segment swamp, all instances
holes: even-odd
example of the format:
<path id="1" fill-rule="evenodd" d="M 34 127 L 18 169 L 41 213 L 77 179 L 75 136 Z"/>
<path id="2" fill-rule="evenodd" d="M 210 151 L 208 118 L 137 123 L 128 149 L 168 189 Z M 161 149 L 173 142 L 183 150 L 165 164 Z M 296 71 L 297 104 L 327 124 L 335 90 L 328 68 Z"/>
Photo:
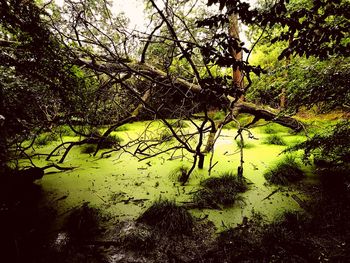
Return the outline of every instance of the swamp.
<path id="1" fill-rule="evenodd" d="M 115 263 L 126 262 L 348 262 L 350 258 L 350 111 L 350 22 L 348 1 L 295 0 L 287 1 L 163 0 L 62 0 L 38 1 L 0 0 L 0 262 Z"/>

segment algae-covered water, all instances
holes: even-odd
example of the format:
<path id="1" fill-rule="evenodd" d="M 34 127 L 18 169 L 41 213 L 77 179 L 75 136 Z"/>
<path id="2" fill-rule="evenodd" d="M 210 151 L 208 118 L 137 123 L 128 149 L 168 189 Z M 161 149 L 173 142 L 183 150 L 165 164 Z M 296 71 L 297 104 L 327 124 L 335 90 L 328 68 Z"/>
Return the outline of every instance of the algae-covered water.
<path id="1" fill-rule="evenodd" d="M 41 185 L 45 196 L 43 204 L 52 206 L 58 210 L 57 221 L 74 208 L 88 201 L 91 206 L 97 207 L 118 220 L 135 219 L 154 201 L 160 199 L 167 199 L 174 200 L 180 204 L 190 202 L 193 195 L 199 188 L 200 181 L 209 177 L 208 171 L 210 155 L 205 158 L 204 169 L 200 170 L 196 168 L 188 183 L 184 186 L 177 182 L 173 172 L 181 165 L 191 166 L 191 155 L 185 153 L 185 158 L 181 158 L 181 152 L 169 152 L 141 161 L 132 155 L 136 146 L 126 148 L 127 152 L 122 150 L 113 152 L 102 158 L 99 154 L 95 157 L 81 152 L 83 146 L 75 146 L 70 152 L 62 165 L 66 167 L 77 167 L 73 170 L 57 172 L 54 168 L 47 169 L 45 175 L 37 184 Z M 273 194 L 269 199 L 263 199 L 279 187 L 267 185 L 263 175 L 266 170 L 284 156 L 279 155 L 286 146 L 263 144 L 264 139 L 268 136 L 264 127 L 258 127 L 251 130 L 256 139 L 249 139 L 245 133 L 245 141 L 249 146 L 244 151 L 244 175 L 249 183 L 249 190 L 242 194 L 243 200 L 236 203 L 233 207 L 222 209 L 194 209 L 190 211 L 197 217 L 202 218 L 206 217 L 213 222 L 219 230 L 228 227 L 233 227 L 237 224 L 242 222 L 243 217 L 248 217 L 254 212 L 258 212 L 265 216 L 265 220 L 270 220 L 287 210 L 301 210 L 300 206 L 292 196 L 297 196 L 301 199 L 306 198 L 302 193 L 286 188 Z M 240 157 L 239 148 L 234 138 L 236 134 L 236 129 L 223 130 L 215 146 L 215 155 L 212 162 L 217 163 L 212 170 L 210 176 L 217 176 L 224 172 L 236 172 Z M 148 132 L 156 136 L 159 132 L 160 122 L 136 122 L 128 125 L 113 134 L 123 139 L 121 144 L 126 145 L 129 141 L 145 136 L 144 128 L 149 127 Z M 276 126 L 276 134 L 280 135 L 288 145 L 305 139 L 302 135 L 291 135 L 286 128 Z M 59 142 L 55 141 L 46 146 L 37 147 L 30 153 L 46 153 L 53 149 Z M 44 166 L 49 163 L 43 157 L 32 160 L 39 166 Z M 67 141 L 78 140 L 78 137 L 63 136 L 62 140 Z M 54 156 L 52 161 L 58 161 L 61 156 Z M 167 147 L 174 142 L 169 142 L 163 147 Z M 62 156 L 64 148 L 59 152 Z M 308 169 L 304 167 L 305 170 L 308 174 Z M 191 130 L 190 126 L 187 130 Z"/>

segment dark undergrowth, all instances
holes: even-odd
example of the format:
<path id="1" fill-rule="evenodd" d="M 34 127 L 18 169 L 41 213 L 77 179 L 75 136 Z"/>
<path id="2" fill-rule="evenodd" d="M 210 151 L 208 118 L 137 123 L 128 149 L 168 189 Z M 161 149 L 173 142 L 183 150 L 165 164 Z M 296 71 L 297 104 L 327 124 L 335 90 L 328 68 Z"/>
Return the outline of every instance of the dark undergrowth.
<path id="1" fill-rule="evenodd" d="M 163 200 L 158 200 L 153 203 L 138 219 L 137 221 L 155 227 L 161 231 L 167 234 L 188 234 L 192 233 L 192 229 L 194 222 L 192 215 L 183 207 L 176 205 L 175 201 Z"/>
<path id="2" fill-rule="evenodd" d="M 22 179 L 21 175 L 14 176 L 15 172 L 10 169 L 2 177 L 3 181 L 0 187 L 1 206 L 0 213 L 2 232 L 1 238 L 3 251 L 0 255 L 0 262 L 39 262 L 68 263 L 89 262 L 93 263 L 122 262 L 274 262 L 350 262 L 350 207 L 349 166 L 329 165 L 319 161 L 315 171 L 320 179 L 320 184 L 309 189 L 310 201 L 305 201 L 304 212 L 286 212 L 268 224 L 261 215 L 255 213 L 249 218 L 243 218 L 242 223 L 233 228 L 227 229 L 218 235 L 214 235 L 215 229 L 213 224 L 200 218 L 193 218 L 185 208 L 177 205 L 172 201 L 160 200 L 151 205 L 135 222 L 115 222 L 101 210 L 91 207 L 87 203 L 59 215 L 51 209 L 38 205 L 44 194 L 39 186 L 33 183 L 37 177 L 30 180 Z M 219 177 L 212 177 L 202 182 L 201 188 L 226 195 L 225 189 L 234 196 L 247 190 L 247 185 L 233 175 L 227 173 Z M 211 205 L 226 204 L 227 199 L 211 202 L 215 196 L 211 196 L 206 204 Z M 64 223 L 59 229 L 52 227 L 51 222 L 60 218 Z"/>

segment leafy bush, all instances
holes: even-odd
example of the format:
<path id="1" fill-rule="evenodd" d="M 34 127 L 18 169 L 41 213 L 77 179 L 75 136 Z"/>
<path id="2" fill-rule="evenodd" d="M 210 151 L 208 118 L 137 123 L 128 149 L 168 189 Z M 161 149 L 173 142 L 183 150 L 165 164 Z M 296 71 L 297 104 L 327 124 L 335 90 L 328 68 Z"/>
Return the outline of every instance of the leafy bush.
<path id="1" fill-rule="evenodd" d="M 138 221 L 157 228 L 167 234 L 186 234 L 191 233 L 194 222 L 192 215 L 183 207 L 176 205 L 174 201 L 164 200 L 158 200 L 151 205 L 138 219 Z"/>
<path id="2" fill-rule="evenodd" d="M 230 173 L 224 173 L 222 176 L 209 178 L 201 182 L 202 189 L 195 193 L 193 198 L 193 202 L 199 207 L 203 207 L 220 208 L 220 206 L 229 206 L 234 204 L 240 197 L 237 195 L 244 192 L 248 189 L 246 181 L 237 177 L 237 176 Z"/>
<path id="3" fill-rule="evenodd" d="M 304 150 L 304 157 L 305 161 L 309 160 L 312 154 L 317 158 L 314 159 L 320 159 L 325 161 L 329 163 L 329 165 L 341 166 L 350 162 L 350 121 L 343 121 L 333 126 L 328 127 L 326 131 L 322 134 L 316 134 L 311 138 L 301 143 L 291 147 L 285 150 L 286 152 L 295 151 L 302 149 Z"/>
<path id="4" fill-rule="evenodd" d="M 266 144 L 281 145 L 286 145 L 285 141 L 283 140 L 281 136 L 274 134 L 273 134 L 268 136 L 264 139 L 264 143 Z"/>
<path id="5" fill-rule="evenodd" d="M 272 184 L 285 185 L 299 181 L 305 177 L 304 173 L 301 169 L 299 164 L 296 162 L 295 157 L 291 156 L 286 156 L 283 160 L 279 162 L 273 167 L 267 170 L 264 174 L 265 179 Z"/>

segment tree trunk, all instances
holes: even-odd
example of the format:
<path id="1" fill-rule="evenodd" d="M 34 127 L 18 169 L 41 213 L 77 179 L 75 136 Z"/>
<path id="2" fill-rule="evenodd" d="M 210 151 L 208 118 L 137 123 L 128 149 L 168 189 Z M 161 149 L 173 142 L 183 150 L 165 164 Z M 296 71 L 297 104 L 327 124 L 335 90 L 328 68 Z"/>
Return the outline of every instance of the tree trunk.
<path id="1" fill-rule="evenodd" d="M 204 163 L 205 155 L 203 153 L 199 153 L 198 156 L 199 157 L 198 166 L 199 169 L 203 169 L 204 165 Z"/>
<path id="2" fill-rule="evenodd" d="M 230 19 L 229 32 L 230 37 L 234 38 L 238 41 L 240 40 L 239 33 L 238 15 L 234 13 L 230 15 Z M 242 73 L 238 67 L 233 67 L 233 76 L 234 85 L 242 89 L 244 88 L 243 78 Z M 231 52 L 232 56 L 238 61 L 241 61 L 243 56 L 242 51 L 238 51 L 232 48 L 231 47 Z"/>

